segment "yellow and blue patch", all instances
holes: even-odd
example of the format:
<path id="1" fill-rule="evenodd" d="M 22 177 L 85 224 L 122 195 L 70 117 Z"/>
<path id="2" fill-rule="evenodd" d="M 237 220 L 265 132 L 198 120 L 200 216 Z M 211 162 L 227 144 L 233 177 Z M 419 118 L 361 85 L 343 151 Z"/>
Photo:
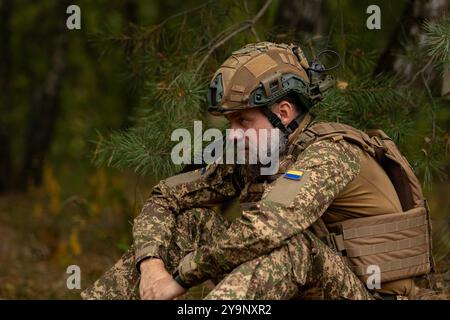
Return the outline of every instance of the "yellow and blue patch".
<path id="1" fill-rule="evenodd" d="M 291 180 L 295 180 L 300 181 L 303 176 L 303 171 L 288 170 L 284 175 L 284 178 L 291 179 Z"/>
<path id="2" fill-rule="evenodd" d="M 204 175 L 209 168 L 211 167 L 212 163 L 209 164 L 202 168 L 201 175 Z"/>

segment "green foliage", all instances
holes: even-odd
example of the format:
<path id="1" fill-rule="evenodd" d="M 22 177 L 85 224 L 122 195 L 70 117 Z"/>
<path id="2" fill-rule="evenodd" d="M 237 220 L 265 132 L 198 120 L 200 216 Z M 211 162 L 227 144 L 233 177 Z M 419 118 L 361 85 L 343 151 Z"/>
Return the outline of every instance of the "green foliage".
<path id="1" fill-rule="evenodd" d="M 115 131 L 108 133 L 99 133 L 94 156 L 95 163 L 121 168 L 130 168 L 140 175 L 150 174 L 159 178 L 169 175 L 179 170 L 180 166 L 174 165 L 170 159 L 170 151 L 176 142 L 170 142 L 170 137 L 173 130 L 181 127 L 192 131 L 193 120 L 202 120 L 205 125 L 210 126 L 206 111 L 206 91 L 211 73 L 233 48 L 240 47 L 243 42 L 254 41 L 256 30 L 250 28 L 251 11 L 258 11 L 257 3 L 246 2 L 246 11 L 242 12 L 242 3 L 238 1 L 230 1 L 225 4 L 208 1 L 203 4 L 186 10 L 167 18 L 160 23 L 145 28 L 135 27 L 126 34 L 116 35 L 103 31 L 96 33 L 92 39 L 107 54 L 120 47 L 129 64 L 130 73 L 127 79 L 138 88 L 142 88 L 141 101 L 134 117 L 134 126 L 126 130 Z M 219 48 L 224 50 L 211 50 L 227 38 L 226 46 Z M 234 40 L 235 46 L 230 45 Z"/>
<path id="2" fill-rule="evenodd" d="M 424 141 L 424 145 L 418 154 L 413 164 L 415 169 L 419 173 L 422 178 L 423 185 L 429 190 L 432 187 L 433 177 L 436 177 L 443 181 L 446 179 L 446 174 L 444 168 L 447 163 L 448 147 L 446 141 L 439 137 L 432 141 L 427 137 Z"/>
<path id="3" fill-rule="evenodd" d="M 163 80 L 156 84 L 152 81 L 146 82 L 146 93 L 143 99 L 146 105 L 143 109 L 143 115 L 150 118 L 169 115 L 179 119 L 194 118 L 204 117 L 204 108 L 206 101 L 206 92 L 207 84 L 200 81 L 193 73 L 186 72 L 182 73 L 178 73 L 170 83 L 167 83 Z"/>
<path id="4" fill-rule="evenodd" d="M 430 83 L 430 70 L 442 69 L 449 61 L 450 40 L 449 36 L 450 24 L 450 16 L 440 20 L 425 23 L 423 27 L 425 32 L 424 42 L 417 46 L 404 45 L 405 51 L 401 56 L 413 66 L 413 78 L 404 80 L 394 74 L 371 75 L 378 56 L 373 49 L 361 47 L 360 40 L 363 35 L 353 34 L 346 34 L 344 48 L 341 37 L 332 38 L 332 43 L 346 53 L 343 63 L 345 67 L 335 73 L 336 78 L 347 85 L 345 89 L 335 89 L 320 103 L 314 107 L 313 111 L 317 116 L 319 120 L 343 122 L 363 130 L 373 128 L 381 128 L 397 143 L 412 165 L 422 182 L 426 190 L 430 190 L 435 177 L 441 180 L 447 178 L 445 168 L 448 163 L 448 145 L 444 136 L 447 132 L 440 127 L 443 122 L 436 118 L 441 109 L 448 107 L 449 101 L 435 96 L 432 92 L 433 87 Z"/>
<path id="5" fill-rule="evenodd" d="M 156 117 L 152 118 L 148 118 L 144 125 L 134 127 L 128 130 L 113 131 L 105 137 L 103 134 L 99 133 L 98 146 L 94 155 L 95 162 L 99 164 L 106 164 L 109 166 L 123 168 L 132 168 L 137 174 L 144 175 L 151 173 L 157 177 L 163 177 L 168 175 L 181 168 L 173 165 L 170 156 L 170 152 L 173 144 L 168 143 L 171 134 L 174 129 L 179 128 L 181 124 L 173 120 L 162 122 Z"/>
<path id="6" fill-rule="evenodd" d="M 214 2 L 207 2 L 167 18 L 157 25 L 133 29 L 132 34 L 120 35 L 102 35 L 99 39 L 122 49 L 124 54 L 133 66 L 130 71 L 130 81 L 140 82 L 143 88 L 141 96 L 142 102 L 136 112 L 133 127 L 125 131 L 118 131 L 105 135 L 100 135 L 95 154 L 96 163 L 131 169 L 140 174 L 151 174 L 160 177 L 170 174 L 181 168 L 172 164 L 169 156 L 173 143 L 168 143 L 171 130 L 180 127 L 191 128 L 193 119 L 201 119 L 210 126 L 209 120 L 206 116 L 206 89 L 211 75 L 222 61 L 233 51 L 246 43 L 257 41 L 263 34 L 263 40 L 293 42 L 301 44 L 308 55 L 313 58 L 321 49 L 335 48 L 341 53 L 342 67 L 333 74 L 345 88 L 335 89 L 319 104 L 312 110 L 320 120 L 343 122 L 361 129 L 381 128 L 398 144 L 428 188 L 434 176 L 443 177 L 447 153 L 442 147 L 441 131 L 435 115 L 444 102 L 436 99 L 431 93 L 426 82 L 418 88 L 417 83 L 406 83 L 394 74 L 372 75 L 380 53 L 380 46 L 374 47 L 372 43 L 377 36 L 372 34 L 365 42 L 367 30 L 361 27 L 360 16 L 351 17 L 344 22 L 334 18 L 327 36 L 307 39 L 291 30 L 278 30 L 270 25 L 252 23 L 253 18 L 263 6 L 265 2 L 245 2 L 246 10 L 242 11 L 242 4 L 233 1 L 226 5 Z M 448 33 L 450 20 L 446 18 L 438 22 L 427 22 L 424 27 L 426 35 L 420 50 L 407 50 L 406 54 L 417 60 L 415 73 L 417 78 L 424 72 L 423 61 L 431 61 L 436 64 L 447 61 L 450 46 Z M 327 10 L 341 14 L 343 8 L 330 6 Z M 323 57 L 327 66 L 334 63 L 331 58 Z"/>
<path id="7" fill-rule="evenodd" d="M 443 63 L 450 63 L 450 16 L 447 16 L 439 21 L 427 21 L 424 26 L 426 32 L 424 40 L 424 44 L 428 51 L 428 55 L 432 58 L 437 60 Z"/>
<path id="8" fill-rule="evenodd" d="M 372 128 L 381 128 L 387 132 L 397 143 L 401 143 L 401 136 L 410 137 L 411 133 L 412 119 L 406 116 L 414 106 L 411 102 L 410 93 L 406 88 L 399 87 L 395 85 L 396 77 L 381 76 L 371 77 L 366 77 L 360 78 L 356 78 L 350 81 L 347 88 L 343 90 L 336 89 L 313 109 L 320 119 L 327 121 L 343 122 L 364 130 Z"/>

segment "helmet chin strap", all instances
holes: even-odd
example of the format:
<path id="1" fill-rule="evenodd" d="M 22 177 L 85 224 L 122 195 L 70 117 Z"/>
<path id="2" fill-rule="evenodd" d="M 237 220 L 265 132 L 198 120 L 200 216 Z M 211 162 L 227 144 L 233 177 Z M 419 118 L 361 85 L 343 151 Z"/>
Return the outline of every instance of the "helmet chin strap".
<path id="1" fill-rule="evenodd" d="M 299 124 L 303 119 L 306 115 L 306 113 L 301 113 L 286 126 L 284 126 L 281 120 L 270 108 L 270 107 L 267 106 L 260 109 L 274 127 L 279 129 L 285 134 L 288 136 L 298 128 Z"/>

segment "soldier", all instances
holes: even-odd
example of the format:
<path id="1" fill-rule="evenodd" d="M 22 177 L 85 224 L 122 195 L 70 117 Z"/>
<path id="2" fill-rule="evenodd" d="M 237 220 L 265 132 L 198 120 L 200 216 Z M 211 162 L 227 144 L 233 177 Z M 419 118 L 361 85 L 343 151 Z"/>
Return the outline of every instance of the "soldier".
<path id="1" fill-rule="evenodd" d="M 408 207 L 377 158 L 377 147 L 387 149 L 386 144 L 346 125 L 315 122 L 309 110 L 320 98 L 331 82 L 319 74 L 317 64 L 311 67 L 298 46 L 263 42 L 246 46 L 229 57 L 214 75 L 208 93 L 209 111 L 216 115 L 225 115 L 233 129 L 259 129 L 280 130 L 280 165 L 277 174 L 270 176 L 259 175 L 251 165 L 212 164 L 205 168 L 170 177 L 156 185 L 138 217 L 134 220 L 133 235 L 134 243 L 123 257 L 89 288 L 82 292 L 83 299 L 173 299 L 185 293 L 187 289 L 209 279 L 216 285 L 205 299 L 288 299 L 305 297 L 314 289 L 314 298 L 337 299 L 371 299 L 379 297 L 414 296 L 413 275 L 429 272 L 428 262 L 416 258 L 428 254 L 428 238 L 420 242 L 415 238 L 428 236 L 421 199 L 412 198 Z M 366 288 L 367 272 L 363 269 L 374 261 L 381 266 L 383 287 L 376 291 Z M 226 220 L 214 207 L 239 196 L 241 216 L 233 221 Z M 421 207 L 415 225 L 408 214 L 406 220 L 398 220 L 406 209 Z M 329 231 L 337 226 L 346 233 L 340 234 Z M 417 248 L 413 257 L 401 255 Z M 359 228 L 348 229 L 348 221 Z M 371 225 L 383 227 L 383 231 L 373 229 Z M 405 244 L 405 237 L 416 239 Z M 395 218 L 387 223 L 384 217 Z M 236 136 L 231 139 L 247 139 Z"/>

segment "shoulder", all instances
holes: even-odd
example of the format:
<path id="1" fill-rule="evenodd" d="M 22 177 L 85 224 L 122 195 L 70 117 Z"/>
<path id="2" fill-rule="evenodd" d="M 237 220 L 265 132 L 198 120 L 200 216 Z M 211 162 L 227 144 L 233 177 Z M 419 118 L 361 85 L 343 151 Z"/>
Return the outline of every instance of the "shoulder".
<path id="1" fill-rule="evenodd" d="M 349 125 L 342 123 L 315 121 L 313 120 L 307 127 L 294 141 L 296 147 L 293 151 L 297 160 L 301 161 L 305 159 L 316 162 L 327 162 L 337 158 L 341 161 L 348 162 L 355 162 L 359 164 L 361 156 L 361 143 L 364 139 L 365 133 Z"/>
<path id="2" fill-rule="evenodd" d="M 293 166 L 296 169 L 300 169 L 305 166 L 310 167 L 312 166 L 329 165 L 341 168 L 345 167 L 354 171 L 359 171 L 361 155 L 362 150 L 358 146 L 343 139 L 324 139 L 312 143 L 302 152 L 298 156 Z"/>
<path id="3" fill-rule="evenodd" d="M 233 165 L 220 164 L 212 163 L 202 168 L 191 171 L 186 172 L 172 176 L 166 179 L 161 181 L 160 184 L 164 184 L 170 187 L 176 187 L 180 185 L 188 185 L 197 184 L 201 185 L 214 184 L 225 180 L 227 176 L 229 176 L 234 173 L 235 169 Z"/>
<path id="4" fill-rule="evenodd" d="M 263 197 L 265 200 L 286 206 L 302 203 L 327 203 L 337 196 L 341 190 L 359 174 L 360 170 L 360 152 L 359 147 L 343 140 L 336 141 L 330 140 L 322 140 L 313 143 L 306 148 L 297 158 L 284 174 L 280 175 L 268 188 Z"/>

